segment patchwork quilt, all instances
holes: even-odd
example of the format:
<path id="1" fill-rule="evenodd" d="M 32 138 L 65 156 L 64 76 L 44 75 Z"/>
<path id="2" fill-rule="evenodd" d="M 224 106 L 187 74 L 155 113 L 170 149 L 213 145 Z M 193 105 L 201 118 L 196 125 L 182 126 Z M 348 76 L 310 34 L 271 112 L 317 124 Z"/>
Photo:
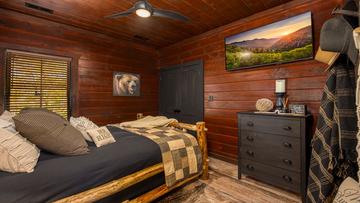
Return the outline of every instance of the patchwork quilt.
<path id="1" fill-rule="evenodd" d="M 161 151 L 164 168 L 165 177 L 166 185 L 170 187 L 177 183 L 190 177 L 200 172 L 202 167 L 202 157 L 200 148 L 196 139 L 193 135 L 187 133 L 177 129 L 173 128 L 166 127 L 150 128 L 129 128 L 121 127 L 118 125 L 114 125 L 115 127 L 119 127 L 127 131 L 140 135 L 144 136 L 152 140 L 159 145 Z"/>

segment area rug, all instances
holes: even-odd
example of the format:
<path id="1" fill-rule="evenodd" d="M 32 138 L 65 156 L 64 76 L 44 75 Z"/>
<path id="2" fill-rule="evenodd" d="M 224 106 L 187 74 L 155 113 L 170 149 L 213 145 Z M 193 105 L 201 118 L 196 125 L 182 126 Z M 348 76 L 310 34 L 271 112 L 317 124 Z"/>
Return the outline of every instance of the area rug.
<path id="1" fill-rule="evenodd" d="M 244 181 L 231 178 L 213 171 L 210 171 L 210 179 L 206 181 L 200 180 L 195 181 L 190 183 L 183 187 L 175 190 L 161 198 L 155 201 L 159 203 L 272 203 L 274 202 L 279 203 L 291 203 L 300 202 L 300 200 L 290 198 L 285 195 L 279 194 L 255 185 Z"/>

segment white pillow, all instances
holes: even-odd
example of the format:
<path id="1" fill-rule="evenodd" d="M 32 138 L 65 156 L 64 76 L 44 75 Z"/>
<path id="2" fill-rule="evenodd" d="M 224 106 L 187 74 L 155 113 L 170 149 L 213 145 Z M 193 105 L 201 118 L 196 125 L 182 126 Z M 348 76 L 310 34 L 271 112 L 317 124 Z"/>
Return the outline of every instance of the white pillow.
<path id="1" fill-rule="evenodd" d="M 34 171 L 34 167 L 36 166 L 38 159 L 40 155 L 40 150 L 33 144 L 28 141 L 17 133 L 13 133 L 1 128 L 0 129 L 0 170 L 12 173 L 25 172 L 29 173 Z"/>
<path id="2" fill-rule="evenodd" d="M 80 131 L 83 135 L 83 136 L 87 141 L 92 142 L 94 142 L 93 141 L 89 135 L 88 135 L 86 131 L 88 130 L 100 128 L 97 125 L 87 118 L 86 117 L 82 117 L 74 118 L 76 117 L 71 117 L 70 120 L 71 125 Z"/>
<path id="3" fill-rule="evenodd" d="M 15 115 L 15 114 L 8 111 L 4 111 L 2 115 L 0 117 L 0 128 L 4 128 L 9 131 L 15 133 L 16 133 L 14 120 L 12 119 Z"/>
<path id="4" fill-rule="evenodd" d="M 5 120 L 0 119 L 0 128 L 1 128 L 13 133 L 17 133 L 16 129 L 15 128 L 15 124 Z"/>
<path id="5" fill-rule="evenodd" d="M 0 117 L 0 119 L 13 123 L 14 123 L 14 120 L 12 118 L 16 115 L 13 113 L 5 110 Z"/>
<path id="6" fill-rule="evenodd" d="M 116 141 L 108 129 L 104 126 L 96 129 L 88 130 L 87 132 L 95 143 L 97 147 L 99 147 L 112 143 L 116 142 Z"/>

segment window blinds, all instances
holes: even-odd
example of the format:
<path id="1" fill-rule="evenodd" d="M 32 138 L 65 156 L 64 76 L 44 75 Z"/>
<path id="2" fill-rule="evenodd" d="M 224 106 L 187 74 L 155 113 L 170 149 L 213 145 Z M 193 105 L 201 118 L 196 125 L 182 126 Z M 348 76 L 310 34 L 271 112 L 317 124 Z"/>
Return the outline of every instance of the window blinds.
<path id="1" fill-rule="evenodd" d="M 22 109 L 27 107 L 38 108 L 46 108 L 61 115 L 65 118 L 68 118 L 70 110 L 69 106 L 70 100 L 69 96 L 70 84 L 70 59 L 58 57 L 14 51 L 7 51 L 6 56 L 7 64 L 5 98 L 5 108 L 12 112 L 17 113 Z"/>

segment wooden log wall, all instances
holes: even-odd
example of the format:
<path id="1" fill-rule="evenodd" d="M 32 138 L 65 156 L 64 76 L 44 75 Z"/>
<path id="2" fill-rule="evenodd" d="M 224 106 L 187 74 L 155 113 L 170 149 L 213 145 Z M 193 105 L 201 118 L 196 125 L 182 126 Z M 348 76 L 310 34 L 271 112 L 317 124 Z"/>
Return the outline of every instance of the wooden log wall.
<path id="1" fill-rule="evenodd" d="M 155 49 L 137 43 L 133 43 L 113 38 L 100 34 L 57 23 L 4 9 L 0 9 L 0 58 L 2 62 L 0 64 L 0 74 L 3 79 L 4 71 L 4 51 L 7 49 L 14 49 L 73 57 L 73 63 L 74 73 L 73 96 L 75 97 L 73 105 L 73 114 L 80 115 L 88 117 L 99 125 L 118 122 L 126 120 L 134 120 L 136 117 L 136 113 L 141 112 L 145 114 L 156 114 L 158 109 L 158 83 L 157 54 Z M 137 73 L 141 75 L 141 97 L 114 97 L 112 94 L 112 82 L 113 71 L 121 71 L 133 73 Z"/>
<path id="2" fill-rule="evenodd" d="M 309 11 L 311 11 L 313 16 L 313 24 L 315 48 L 316 51 L 319 44 L 319 33 L 322 25 L 327 19 L 331 17 L 331 11 L 336 5 L 337 0 L 296 0 L 291 2 L 237 21 L 183 41 L 162 49 L 159 52 L 160 57 L 159 62 L 159 67 L 164 67 L 197 59 L 202 59 L 204 62 L 205 88 L 205 120 L 208 130 L 208 143 L 210 155 L 212 155 L 232 162 L 236 162 L 238 149 L 237 145 L 238 141 L 238 133 L 236 112 L 243 111 L 254 111 L 256 100 L 262 98 L 270 98 L 274 101 L 275 79 L 287 78 L 287 93 L 289 97 L 290 103 L 295 103 L 306 104 L 311 113 L 315 116 L 314 124 L 318 115 L 319 102 L 321 98 L 323 87 L 326 79 L 325 66 L 322 64 L 313 60 L 273 66 L 228 72 L 225 69 L 225 57 L 224 38 L 228 36 L 255 28 Z M 214 96 L 214 101 L 208 102 L 208 96 Z"/>
<path id="3" fill-rule="evenodd" d="M 73 114 L 86 116 L 95 121 L 99 125 L 118 122 L 137 118 L 135 113 L 142 112 L 146 114 L 156 114 L 158 109 L 158 68 L 199 59 L 204 60 L 205 76 L 205 120 L 208 130 L 209 154 L 230 161 L 235 162 L 237 158 L 237 128 L 236 111 L 255 111 L 255 103 L 257 99 L 265 97 L 274 99 L 275 79 L 287 78 L 287 92 L 291 103 L 305 103 L 316 119 L 323 86 L 326 78 L 325 66 L 313 60 L 230 72 L 225 71 L 225 60 L 224 37 L 245 31 L 287 18 L 308 11 L 312 11 L 313 19 L 314 39 L 316 50 L 318 46 L 320 29 L 324 21 L 331 17 L 331 11 L 339 0 L 296 0 L 291 2 L 220 27 L 200 35 L 185 40 L 159 50 L 136 43 L 128 42 L 100 34 L 3 9 L 0 9 L 0 74 L 3 79 L 4 71 L 4 49 L 14 49 L 72 57 L 74 59 L 73 70 L 75 77 L 73 87 L 73 93 L 74 99 Z M 141 97 L 112 97 L 112 77 L 113 71 L 121 71 L 141 74 Z M 208 96 L 214 96 L 214 101 L 207 102 Z"/>

